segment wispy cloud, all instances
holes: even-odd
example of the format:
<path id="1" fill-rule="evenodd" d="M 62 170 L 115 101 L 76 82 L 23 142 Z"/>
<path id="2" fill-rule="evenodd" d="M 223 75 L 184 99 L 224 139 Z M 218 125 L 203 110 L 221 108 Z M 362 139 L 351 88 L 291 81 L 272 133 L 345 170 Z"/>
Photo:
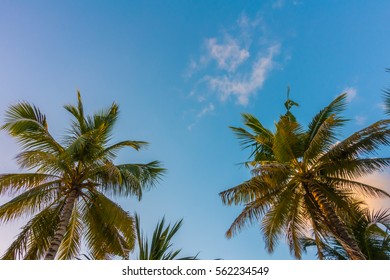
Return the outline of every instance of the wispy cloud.
<path id="1" fill-rule="evenodd" d="M 279 45 L 275 45 L 268 49 L 268 53 L 264 56 L 260 56 L 254 63 L 250 72 L 243 75 L 226 75 L 214 77 L 211 77 L 208 79 L 210 88 L 220 93 L 220 98 L 223 102 L 229 97 L 233 95 L 237 97 L 238 103 L 242 105 L 247 105 L 249 101 L 250 96 L 262 88 L 268 72 L 272 69 L 273 65 L 273 59 L 275 55 L 279 52 Z"/>
<path id="2" fill-rule="evenodd" d="M 210 57 L 216 61 L 218 65 L 218 68 L 225 70 L 229 72 L 234 72 L 238 66 L 244 62 L 249 56 L 249 51 L 245 48 L 240 47 L 238 40 L 234 39 L 228 36 L 223 43 L 218 43 L 218 38 L 211 38 L 207 40 L 207 47 Z"/>
<path id="3" fill-rule="evenodd" d="M 357 95 L 357 89 L 353 87 L 347 87 L 341 92 L 346 93 L 347 93 L 347 102 L 351 102 Z"/>
<path id="4" fill-rule="evenodd" d="M 215 110 L 213 109 L 215 108 L 213 104 L 211 102 L 210 104 L 203 108 L 197 115 L 198 118 L 201 118 L 207 114 Z"/>
<path id="5" fill-rule="evenodd" d="M 258 17 L 251 19 L 243 13 L 232 27 L 224 29 L 220 35 L 204 39 L 203 51 L 198 60 L 191 59 L 187 77 L 198 79 L 194 82 L 196 88 L 191 91 L 192 97 L 196 97 L 196 92 L 202 92 L 203 97 L 205 91 L 209 92 L 209 98 L 217 97 L 218 100 L 224 102 L 231 99 L 236 100 L 236 104 L 242 105 L 246 105 L 250 102 L 250 98 L 261 90 L 271 70 L 274 69 L 276 56 L 280 53 L 281 44 L 268 39 L 265 25 L 262 19 Z M 255 36 L 257 40 L 252 40 Z"/>
<path id="6" fill-rule="evenodd" d="M 187 126 L 187 128 L 190 132 L 196 124 L 205 116 L 213 112 L 215 109 L 214 105 L 211 103 L 209 103 L 209 104 L 205 106 L 196 114 L 195 119 L 191 124 Z"/>

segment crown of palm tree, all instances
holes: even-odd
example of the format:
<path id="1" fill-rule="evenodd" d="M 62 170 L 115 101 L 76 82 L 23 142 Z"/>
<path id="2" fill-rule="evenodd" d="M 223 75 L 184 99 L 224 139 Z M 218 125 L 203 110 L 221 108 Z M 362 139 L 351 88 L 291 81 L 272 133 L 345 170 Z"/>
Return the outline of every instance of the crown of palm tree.
<path id="1" fill-rule="evenodd" d="M 240 140 L 243 147 L 252 149 L 251 160 L 245 164 L 251 169 L 253 176 L 250 180 L 220 193 L 223 203 L 230 205 L 244 205 L 244 209 L 234 221 L 226 234 L 228 238 L 248 224 L 261 220 L 261 229 L 264 234 L 266 248 L 272 252 L 280 237 L 285 234 L 290 250 L 296 258 L 301 258 L 302 247 L 299 241 L 307 232 L 308 228 L 313 229 L 314 237 L 320 251 L 320 240 L 324 234 L 330 231 L 345 248 L 351 258 L 360 260 L 364 257 L 340 216 L 340 211 L 354 215 L 350 206 L 356 202 L 355 194 L 370 196 L 390 196 L 382 190 L 356 180 L 360 177 L 390 166 L 390 158 L 371 157 L 381 145 L 389 145 L 390 139 L 389 120 L 379 121 L 355 133 L 343 140 L 338 141 L 337 132 L 347 121 L 340 116 L 345 107 L 346 94 L 342 94 L 313 117 L 306 130 L 300 125 L 287 107 L 287 112 L 275 125 L 275 133 L 265 128 L 257 118 L 250 114 L 242 114 L 244 123 L 252 132 L 242 128 L 230 127 Z"/>
<path id="2" fill-rule="evenodd" d="M 28 173 L 0 174 L 0 195 L 7 194 L 15 197 L 0 207 L 0 222 L 7 222 L 26 216 L 30 219 L 3 256 L 6 260 L 19 258 L 32 259 L 47 258 L 70 259 L 79 254 L 82 238 L 95 258 L 102 258 L 108 253 L 123 255 L 126 250 L 134 246 L 135 237 L 132 217 L 116 203 L 105 195 L 124 196 L 135 196 L 141 199 L 143 190 L 153 187 L 164 171 L 157 160 L 146 164 L 113 164 L 117 154 L 122 148 L 129 147 L 138 150 L 148 144 L 146 142 L 128 140 L 110 144 L 112 137 L 112 131 L 118 117 L 118 106 L 114 103 L 108 108 L 92 115 L 85 116 L 80 93 L 78 93 L 78 106 L 69 105 L 63 106 L 73 117 L 70 128 L 64 136 L 61 142 L 56 141 L 49 132 L 45 115 L 36 107 L 26 102 L 22 102 L 12 106 L 7 110 L 5 122 L 1 129 L 6 131 L 18 141 L 22 150 L 16 157 L 19 167 L 32 171 Z"/>

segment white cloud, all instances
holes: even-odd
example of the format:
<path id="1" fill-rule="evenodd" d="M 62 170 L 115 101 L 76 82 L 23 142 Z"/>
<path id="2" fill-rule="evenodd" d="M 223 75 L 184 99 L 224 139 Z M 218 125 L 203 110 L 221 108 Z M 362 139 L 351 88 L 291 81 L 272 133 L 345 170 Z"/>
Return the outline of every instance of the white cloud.
<path id="1" fill-rule="evenodd" d="M 189 125 L 188 124 L 187 128 L 190 132 L 194 126 L 205 116 L 209 114 L 215 110 L 215 106 L 211 103 L 208 104 L 208 105 L 204 107 L 197 113 L 194 121 Z"/>
<path id="2" fill-rule="evenodd" d="M 249 51 L 245 48 L 241 48 L 238 41 L 234 39 L 229 36 L 228 35 L 224 42 L 219 44 L 217 38 L 211 38 L 207 40 L 207 47 L 210 57 L 216 61 L 220 69 L 226 70 L 230 72 L 234 72 L 238 66 L 244 62 L 250 55 Z"/>
<path id="3" fill-rule="evenodd" d="M 347 87 L 341 92 L 346 93 L 347 93 L 347 102 L 351 102 L 357 95 L 357 89 L 353 87 Z"/>
<path id="4" fill-rule="evenodd" d="M 198 118 L 201 118 L 207 114 L 213 111 L 214 111 L 215 108 L 213 104 L 211 102 L 210 104 L 203 108 L 197 115 Z"/>
<path id="5" fill-rule="evenodd" d="M 274 63 L 273 59 L 275 55 L 279 52 L 279 45 L 274 45 L 268 49 L 268 52 L 266 56 L 260 56 L 257 61 L 255 61 L 249 74 L 242 76 L 233 76 L 225 75 L 221 77 L 209 77 L 209 86 L 220 93 L 220 98 L 222 101 L 226 100 L 229 96 L 233 95 L 237 97 L 238 103 L 242 105 L 247 105 L 249 101 L 249 97 L 254 94 L 257 90 L 261 89 L 268 73 L 272 68 Z"/>
<path id="6" fill-rule="evenodd" d="M 232 26 L 224 27 L 222 32 L 204 39 L 198 58 L 189 60 L 187 71 L 184 76 L 188 81 L 193 83 L 188 97 L 200 104 L 198 108 L 193 111 L 193 122 L 186 127 L 191 130 L 203 117 L 207 116 L 217 108 L 215 99 L 219 102 L 229 101 L 233 100 L 240 105 L 247 105 L 252 97 L 262 88 L 270 72 L 275 66 L 275 58 L 279 53 L 281 47 L 279 43 L 269 38 L 270 31 L 261 16 L 250 18 L 243 12 Z"/>

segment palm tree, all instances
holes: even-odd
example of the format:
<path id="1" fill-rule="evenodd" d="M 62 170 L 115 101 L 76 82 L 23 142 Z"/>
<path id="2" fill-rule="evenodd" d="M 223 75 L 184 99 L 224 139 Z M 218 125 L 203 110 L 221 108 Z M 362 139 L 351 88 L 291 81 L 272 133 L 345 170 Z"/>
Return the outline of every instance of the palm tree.
<path id="1" fill-rule="evenodd" d="M 358 209 L 357 218 L 350 221 L 350 227 L 361 251 L 364 255 L 366 259 L 375 260 L 390 260 L 390 216 L 389 209 L 370 212 L 367 208 L 364 209 Z M 322 241 L 323 254 L 325 259 L 330 259 L 345 260 L 350 258 L 337 239 L 331 237 Z M 303 249 L 305 250 L 310 247 L 316 246 L 315 240 L 311 238 L 304 238 L 302 241 Z"/>
<path id="2" fill-rule="evenodd" d="M 149 244 L 148 238 L 142 233 L 141 229 L 140 220 L 138 215 L 136 215 L 135 220 L 135 225 L 137 236 L 137 241 L 139 254 L 137 259 L 142 260 L 174 260 L 178 255 L 181 251 L 181 249 L 175 250 L 170 250 L 172 246 L 171 240 L 181 227 L 182 225 L 182 220 L 178 221 L 171 228 L 171 225 L 165 226 L 165 218 L 158 222 L 153 233 L 152 241 Z M 178 260 L 194 260 L 198 257 L 197 256 L 190 256 L 186 257 L 178 258 Z"/>
<path id="3" fill-rule="evenodd" d="M 132 217 L 106 195 L 119 196 L 135 196 L 140 200 L 144 190 L 153 186 L 164 172 L 157 160 L 146 164 L 114 164 L 114 160 L 121 149 L 127 147 L 137 150 L 145 146 L 147 142 L 127 140 L 111 144 L 112 131 L 118 117 L 118 106 L 114 103 L 108 108 L 92 115 L 86 117 L 79 91 L 77 106 L 69 105 L 63 106 L 73 117 L 70 128 L 59 143 L 49 132 L 46 117 L 37 107 L 26 102 L 22 102 L 12 106 L 6 111 L 5 123 L 1 128 L 17 139 L 23 151 L 16 156 L 18 166 L 32 171 L 28 173 L 0 174 L 0 195 L 7 194 L 17 196 L 0 207 L 0 222 L 8 222 L 23 217 L 29 217 L 30 219 L 4 254 L 3 259 L 15 259 L 19 258 L 30 259 L 70 259 L 78 255 L 83 239 L 92 256 L 98 259 L 103 258 L 108 253 L 123 255 L 134 246 L 135 235 Z"/>
<path id="4" fill-rule="evenodd" d="M 257 118 L 250 114 L 243 114 L 244 124 L 252 130 L 252 133 L 243 128 L 231 127 L 245 148 L 252 148 L 250 159 L 245 165 L 251 169 L 252 179 L 220 193 L 223 203 L 229 205 L 244 205 L 244 208 L 227 231 L 226 236 L 230 238 L 245 226 L 260 220 L 267 250 L 271 253 L 284 232 L 291 251 L 296 258 L 301 258 L 302 248 L 300 240 L 307 232 L 308 227 L 312 229 L 320 258 L 323 257 L 320 241 L 325 233 L 330 232 L 341 244 L 351 259 L 365 259 L 352 235 L 343 221 L 341 214 L 355 215 L 350 207 L 355 201 L 355 194 L 370 196 L 389 196 L 386 192 L 367 184 L 359 183 L 356 178 L 385 168 L 390 165 L 390 158 L 380 158 L 368 157 L 374 154 L 380 145 L 388 145 L 390 141 L 389 120 L 379 121 L 355 133 L 343 140 L 339 141 L 336 132 L 347 121 L 340 116 L 346 105 L 346 94 L 341 94 L 317 114 L 305 129 L 298 123 L 290 110 L 296 103 L 288 99 L 285 104 L 287 111 L 276 124 L 275 132 L 265 128 Z"/>

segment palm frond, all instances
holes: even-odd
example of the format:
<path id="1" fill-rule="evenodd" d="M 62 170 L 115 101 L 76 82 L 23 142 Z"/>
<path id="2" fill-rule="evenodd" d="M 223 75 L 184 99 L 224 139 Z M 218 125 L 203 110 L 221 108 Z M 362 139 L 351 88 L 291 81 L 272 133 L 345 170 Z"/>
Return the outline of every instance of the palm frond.
<path id="1" fill-rule="evenodd" d="M 333 116 L 335 123 L 335 127 L 341 126 L 346 120 L 337 116 L 345 110 L 347 94 L 343 93 L 336 98 L 327 106 L 321 110 L 313 117 L 311 122 L 309 123 L 307 132 L 309 136 L 307 139 L 308 143 L 312 143 L 313 139 L 317 134 L 324 122 Z"/>
<path id="2" fill-rule="evenodd" d="M 113 254 L 125 257 L 128 251 L 130 251 L 134 245 L 134 238 L 135 240 L 133 225 L 133 221 L 132 217 L 115 203 L 98 192 L 88 193 L 89 198 L 83 207 L 82 214 L 83 219 L 88 226 L 86 228 L 85 238 L 87 243 L 91 249 L 91 255 L 98 259 L 103 259 L 108 254 Z"/>
<path id="3" fill-rule="evenodd" d="M 318 158 L 330 149 L 337 139 L 334 130 L 342 124 L 342 120 L 331 115 L 331 116 L 324 120 L 320 125 L 316 126 L 315 135 L 309 134 L 310 140 L 305 148 L 303 159 L 308 164 L 312 164 L 318 160 Z"/>
<path id="4" fill-rule="evenodd" d="M 38 150 L 30 150 L 19 153 L 16 157 L 16 160 L 19 166 L 24 169 L 32 170 L 36 170 L 36 172 L 46 174 L 59 174 L 62 172 L 71 172 L 72 167 L 68 160 L 61 155 L 50 153 Z"/>
<path id="5" fill-rule="evenodd" d="M 2 257 L 2 259 L 14 260 L 17 259 L 39 259 L 44 255 L 50 244 L 50 239 L 54 234 L 55 227 L 59 221 L 59 215 L 62 205 L 58 204 L 46 208 L 36 215 L 23 227 L 21 231 Z"/>
<path id="6" fill-rule="evenodd" d="M 46 151 L 56 152 L 64 150 L 63 149 L 60 144 L 56 142 L 54 138 L 50 135 L 45 115 L 41 113 L 38 108 L 26 102 L 22 102 L 15 105 L 10 106 L 6 113 L 5 124 L 0 127 L 1 130 L 5 130 L 12 136 L 14 136 L 21 145 L 24 150 L 33 149 L 40 149 Z"/>
<path id="7" fill-rule="evenodd" d="M 109 176 L 110 174 L 105 170 L 99 170 L 97 174 L 98 179 L 101 183 L 102 189 L 105 192 L 110 193 L 114 195 L 120 195 L 125 196 L 134 195 L 141 200 L 143 191 L 152 188 L 160 179 L 165 172 L 164 168 L 160 167 L 160 162 L 154 161 L 146 164 L 127 164 L 117 165 L 116 167 L 120 174 L 120 176 Z"/>
<path id="8" fill-rule="evenodd" d="M 389 194 L 385 191 L 381 189 L 361 182 L 345 179 L 338 177 L 327 177 L 326 180 L 328 184 L 337 186 L 340 189 L 344 190 L 348 192 L 355 193 L 366 197 L 381 198 L 390 197 L 390 194 Z"/>
<path id="9" fill-rule="evenodd" d="M 32 215 L 37 212 L 51 204 L 58 199 L 58 190 L 57 186 L 59 182 L 51 182 L 42 184 L 24 192 L 12 199 L 6 203 L 0 206 L 0 222 L 8 222 L 15 219 L 25 216 Z"/>
<path id="10" fill-rule="evenodd" d="M 303 197 L 296 193 L 291 197 L 291 203 L 292 207 L 291 207 L 287 217 L 288 224 L 287 225 L 286 231 L 288 246 L 289 244 L 290 253 L 294 255 L 296 259 L 302 259 L 302 247 L 300 242 L 300 238 L 304 237 L 305 231 L 306 225 L 307 225 L 305 217 L 303 213 Z"/>
<path id="11" fill-rule="evenodd" d="M 336 161 L 340 159 L 351 158 L 355 158 L 363 156 L 371 155 L 375 154 L 377 149 L 381 146 L 390 144 L 390 120 L 382 120 L 377 122 L 376 122 L 365 128 L 359 131 L 354 133 L 350 136 L 343 140 L 337 143 L 325 154 L 321 160 L 326 162 L 331 161 Z"/>
<path id="12" fill-rule="evenodd" d="M 280 192 L 277 196 L 276 201 L 272 204 L 270 208 L 264 216 L 262 220 L 261 229 L 264 234 L 265 245 L 268 251 L 268 252 L 272 252 L 277 244 L 279 238 L 283 232 L 284 227 L 292 210 L 297 205 L 292 205 L 293 202 L 299 202 L 299 198 L 295 197 L 298 195 L 295 191 L 295 187 L 290 187 Z"/>
<path id="13" fill-rule="evenodd" d="M 16 193 L 34 188 L 35 186 L 43 184 L 47 182 L 56 182 L 60 179 L 57 176 L 39 173 L 28 173 L 16 174 L 10 173 L 12 174 L 0 174 L 0 195 L 7 194 L 12 195 Z"/>
<path id="14" fill-rule="evenodd" d="M 128 140 L 126 141 L 122 141 L 114 144 L 104 149 L 100 156 L 107 156 L 108 154 L 108 158 L 112 159 L 116 157 L 116 153 L 121 149 L 125 147 L 130 147 L 138 151 L 140 149 L 147 146 L 148 144 L 147 142 L 141 141 L 132 141 Z"/>
<path id="15" fill-rule="evenodd" d="M 352 159 L 340 158 L 339 160 L 331 162 L 322 163 L 320 167 L 318 168 L 324 177 L 335 177 L 343 178 L 351 180 L 355 180 L 367 175 L 371 174 L 375 172 L 379 172 L 383 171 L 390 166 L 390 158 L 380 158 Z"/>
<path id="16" fill-rule="evenodd" d="M 280 121 L 276 125 L 277 130 L 276 131 L 274 138 L 273 146 L 272 150 L 275 156 L 275 160 L 280 163 L 284 163 L 286 162 L 293 161 L 303 156 L 303 148 L 304 148 L 301 144 L 301 139 L 302 129 L 300 125 L 296 122 L 292 122 L 287 119 L 282 117 Z"/>
<path id="17" fill-rule="evenodd" d="M 84 110 L 81 95 L 79 91 L 77 92 L 78 102 L 77 107 L 73 105 L 65 105 L 64 108 L 74 116 L 77 122 L 73 122 L 72 128 L 73 130 L 74 136 L 79 136 L 85 133 L 86 131 L 86 122 L 84 114 Z"/>
<path id="18" fill-rule="evenodd" d="M 172 226 L 169 223 L 166 227 L 165 222 L 165 218 L 158 222 L 154 230 L 150 244 L 148 239 L 141 230 L 140 219 L 137 213 L 135 217 L 136 223 L 136 228 L 139 251 L 138 260 L 173 260 L 178 256 L 182 249 L 172 250 L 171 249 L 173 245 L 171 241 L 181 227 L 183 222 L 181 219 Z M 196 256 L 190 256 L 181 258 L 179 259 L 183 260 L 192 260 L 196 259 Z"/>
<path id="19" fill-rule="evenodd" d="M 81 244 L 82 228 L 83 230 L 82 223 L 81 214 L 79 208 L 78 202 L 76 202 L 74 207 L 72 213 L 69 223 L 67 227 L 66 233 L 59 249 L 58 255 L 57 259 L 72 259 L 80 253 Z"/>

